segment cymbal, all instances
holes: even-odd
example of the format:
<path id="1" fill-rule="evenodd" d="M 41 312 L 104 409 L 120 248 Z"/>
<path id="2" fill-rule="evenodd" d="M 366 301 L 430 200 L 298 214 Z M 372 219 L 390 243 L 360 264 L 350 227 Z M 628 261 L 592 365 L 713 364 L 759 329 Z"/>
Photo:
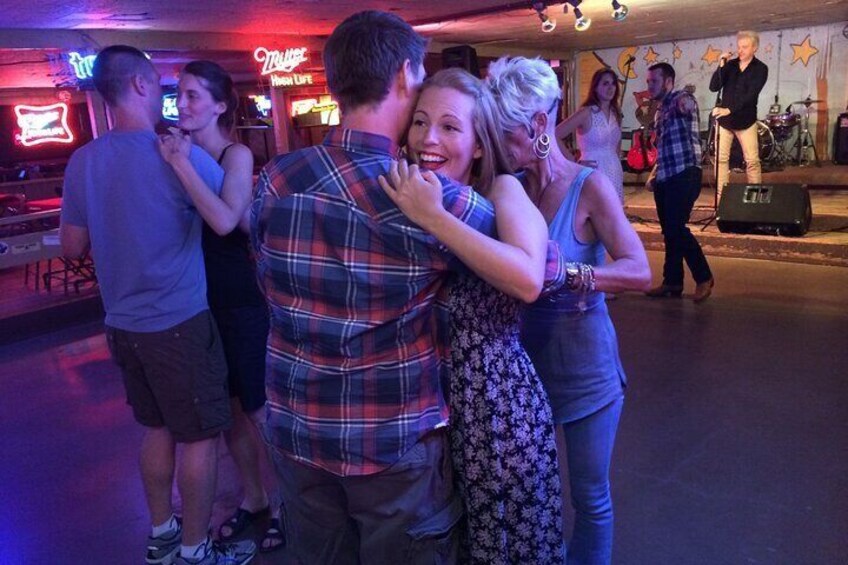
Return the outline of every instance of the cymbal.
<path id="1" fill-rule="evenodd" d="M 825 102 L 824 100 L 818 99 L 814 100 L 808 99 L 807 100 L 803 100 L 792 102 L 791 105 L 800 104 L 806 105 L 808 106 L 812 104 L 821 103 Z"/>

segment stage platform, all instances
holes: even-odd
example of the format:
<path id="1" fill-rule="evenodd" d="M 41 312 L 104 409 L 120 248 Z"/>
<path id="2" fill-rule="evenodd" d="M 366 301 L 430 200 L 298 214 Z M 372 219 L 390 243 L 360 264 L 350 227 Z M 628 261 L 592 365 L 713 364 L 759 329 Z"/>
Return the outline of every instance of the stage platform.
<path id="1" fill-rule="evenodd" d="M 720 233 L 714 221 L 705 226 L 714 213 L 714 194 L 712 171 L 705 171 L 702 192 L 693 210 L 690 226 L 707 255 L 746 258 L 848 267 L 848 167 L 824 163 L 821 167 L 788 167 L 782 171 L 764 172 L 763 182 L 776 184 L 795 183 L 807 185 L 811 197 L 812 220 L 809 232 L 802 237 L 790 237 L 767 235 Z M 648 250 L 662 251 L 664 246 L 652 193 L 644 189 L 643 183 L 646 176 L 627 173 L 625 177 L 625 212 Z M 731 173 L 731 182 L 745 183 L 745 174 Z"/>

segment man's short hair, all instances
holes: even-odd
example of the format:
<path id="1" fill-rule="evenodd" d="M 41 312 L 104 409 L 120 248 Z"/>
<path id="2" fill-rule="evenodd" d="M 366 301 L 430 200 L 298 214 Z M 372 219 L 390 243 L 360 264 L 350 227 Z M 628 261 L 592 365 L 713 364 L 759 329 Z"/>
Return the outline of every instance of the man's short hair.
<path id="1" fill-rule="evenodd" d="M 759 47 L 759 35 L 756 31 L 750 30 L 742 30 L 737 33 L 737 41 L 745 38 L 749 39 L 752 43 L 754 47 Z"/>
<path id="2" fill-rule="evenodd" d="M 651 71 L 659 70 L 662 75 L 664 80 L 670 78 L 671 78 L 673 83 L 674 82 L 676 75 L 674 68 L 669 64 L 665 62 L 662 62 L 651 65 L 648 70 Z"/>
<path id="3" fill-rule="evenodd" d="M 93 82 L 97 91 L 109 105 L 114 106 L 119 102 L 129 84 L 131 77 L 138 75 L 151 75 L 155 70 L 146 54 L 140 50 L 130 46 L 122 45 L 114 45 L 105 48 L 99 52 L 95 60 L 92 71 Z"/>
<path id="4" fill-rule="evenodd" d="M 323 55 L 326 76 L 329 89 L 344 111 L 367 105 L 374 105 L 383 101 L 388 93 L 395 75 L 402 69 L 405 60 L 409 60 L 414 72 L 418 69 L 424 58 L 427 41 L 413 30 L 411 26 L 394 14 L 377 11 L 363 11 L 349 17 L 336 27 L 324 46 Z"/>

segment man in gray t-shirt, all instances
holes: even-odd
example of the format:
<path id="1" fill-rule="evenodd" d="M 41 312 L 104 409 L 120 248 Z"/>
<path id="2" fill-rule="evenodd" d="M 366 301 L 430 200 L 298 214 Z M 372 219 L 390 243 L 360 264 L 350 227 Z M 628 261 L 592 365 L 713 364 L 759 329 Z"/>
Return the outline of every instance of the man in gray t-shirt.
<path id="1" fill-rule="evenodd" d="M 226 366 L 218 333 L 207 306 L 205 274 L 200 240 L 202 221 L 171 167 L 161 157 L 154 128 L 160 116 L 161 92 L 158 73 L 142 51 L 127 46 L 111 46 L 100 52 L 94 66 L 94 82 L 114 116 L 114 129 L 76 151 L 66 168 L 60 236 L 64 254 L 74 258 L 92 252 L 106 315 L 106 335 L 111 354 L 122 371 L 128 400 L 137 421 L 146 428 L 141 450 L 141 472 L 153 528 L 147 543 L 146 563 L 171 563 L 179 552 L 179 563 L 244 563 L 256 551 L 253 542 L 214 546 L 207 535 L 215 491 L 217 468 L 217 437 L 232 424 L 226 378 Z M 190 158 L 195 170 L 212 190 L 219 193 L 224 173 L 209 155 L 194 146 Z M 175 467 L 179 470 L 178 485 L 183 503 L 183 520 L 179 520 L 172 512 L 171 491 Z M 176 443 L 181 443 L 179 466 L 175 466 Z"/>

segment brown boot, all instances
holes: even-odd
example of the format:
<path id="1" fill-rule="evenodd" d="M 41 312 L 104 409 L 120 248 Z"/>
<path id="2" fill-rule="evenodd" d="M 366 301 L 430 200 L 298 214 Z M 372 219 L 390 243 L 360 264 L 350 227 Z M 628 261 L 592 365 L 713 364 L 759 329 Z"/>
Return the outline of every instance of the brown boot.
<path id="1" fill-rule="evenodd" d="M 697 284 L 693 297 L 693 301 L 696 303 L 700 303 L 707 299 L 711 295 L 714 284 L 714 277 L 706 281 Z"/>
<path id="2" fill-rule="evenodd" d="M 676 297 L 677 298 L 681 297 L 683 290 L 683 285 L 670 285 L 662 284 L 651 289 L 645 293 L 646 296 L 654 298 Z"/>

